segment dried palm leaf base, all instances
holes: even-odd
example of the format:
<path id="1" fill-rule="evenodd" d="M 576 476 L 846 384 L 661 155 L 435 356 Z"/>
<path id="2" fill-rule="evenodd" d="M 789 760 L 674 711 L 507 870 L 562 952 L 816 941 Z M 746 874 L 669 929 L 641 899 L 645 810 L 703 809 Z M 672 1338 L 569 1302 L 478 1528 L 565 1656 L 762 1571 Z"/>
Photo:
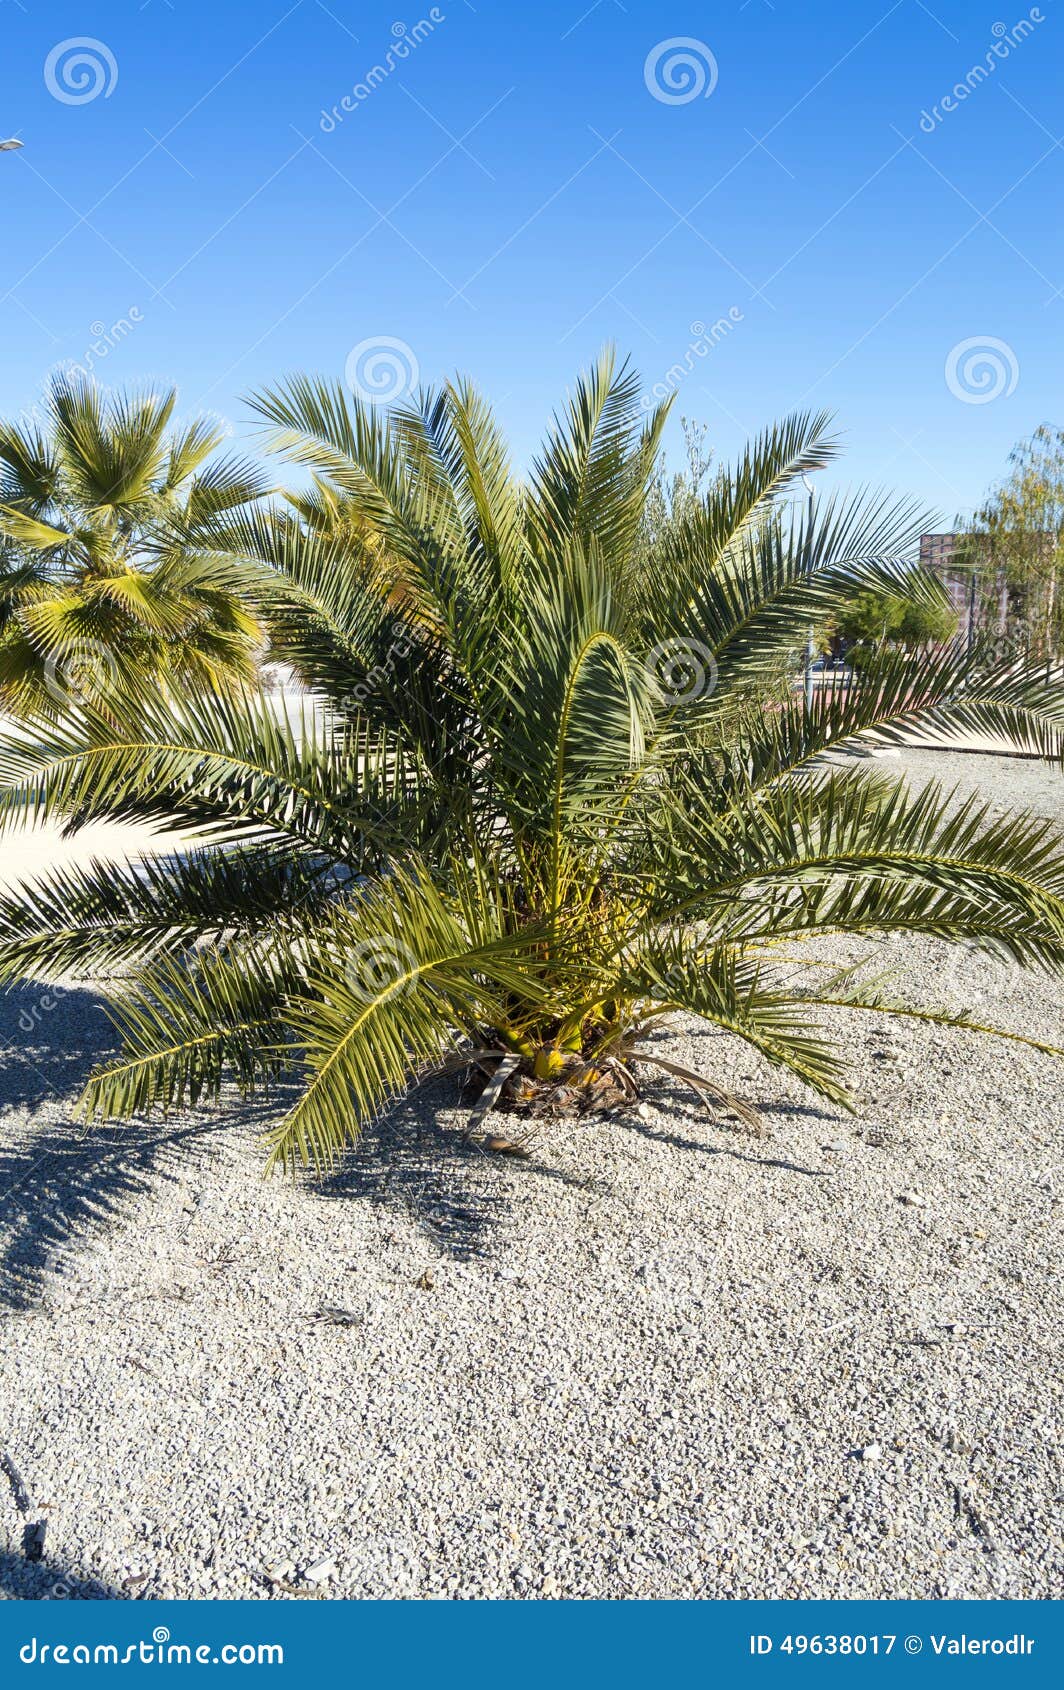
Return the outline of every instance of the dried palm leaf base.
<path id="1" fill-rule="evenodd" d="M 477 1100 L 467 1126 L 466 1138 L 472 1137 L 492 1110 L 523 1113 L 535 1119 L 553 1119 L 611 1113 L 639 1104 L 642 1094 L 632 1069 L 637 1063 L 655 1067 L 690 1086 L 715 1121 L 744 1126 L 759 1136 L 765 1135 L 763 1119 L 751 1105 L 719 1088 L 699 1073 L 647 1052 L 628 1052 L 624 1061 L 616 1054 L 591 1059 L 579 1054 L 564 1058 L 561 1070 L 544 1079 L 536 1075 L 532 1063 L 507 1052 L 481 1049 L 453 1062 L 455 1068 L 461 1060 L 468 1064 L 467 1095 Z"/>

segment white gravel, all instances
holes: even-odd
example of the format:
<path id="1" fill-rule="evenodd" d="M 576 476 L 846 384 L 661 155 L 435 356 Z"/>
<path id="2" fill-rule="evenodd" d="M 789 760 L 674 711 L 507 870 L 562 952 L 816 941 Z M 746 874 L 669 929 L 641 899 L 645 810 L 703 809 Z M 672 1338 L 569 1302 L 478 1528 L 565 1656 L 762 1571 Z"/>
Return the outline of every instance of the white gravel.
<path id="1" fill-rule="evenodd" d="M 1056 1261 L 1062 1168 L 1061 1065 L 1020 1046 L 868 1016 L 837 1016 L 864 1100 L 856 1120 L 825 1109 L 727 1038 L 681 1028 L 672 1052 L 742 1090 L 764 1108 L 770 1134 L 761 1140 L 711 1123 L 687 1093 L 660 1086 L 644 1118 L 551 1125 L 522 1162 L 463 1147 L 450 1091 L 419 1094 L 327 1183 L 262 1181 L 256 1133 L 267 1116 L 198 1117 L 82 1137 L 71 1124 L 71 1099 L 106 1030 L 94 995 L 76 990 L 3 999 L 0 1135 L 0 1451 L 0 1587 L 7 1596 L 202 1596 L 1049 1597 L 1061 1589 L 1059 1307 Z M 880 948 L 910 971 L 915 996 L 943 991 L 1017 1029 L 1062 1038 L 1058 987 L 973 958 L 944 969 L 945 947 L 901 939 Z M 1064 781 L 1032 762 L 907 752 L 904 765 L 1060 815 Z"/>

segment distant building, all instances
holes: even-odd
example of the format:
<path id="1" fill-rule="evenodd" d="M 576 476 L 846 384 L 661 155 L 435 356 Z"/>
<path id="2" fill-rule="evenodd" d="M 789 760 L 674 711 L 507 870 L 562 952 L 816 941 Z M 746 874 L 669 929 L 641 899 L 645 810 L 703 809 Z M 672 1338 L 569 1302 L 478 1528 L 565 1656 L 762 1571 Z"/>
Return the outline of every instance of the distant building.
<path id="1" fill-rule="evenodd" d="M 987 606 L 987 587 L 982 581 L 980 571 L 955 559 L 966 537 L 962 532 L 952 531 L 922 535 L 920 539 L 920 565 L 939 578 L 959 619 L 958 632 L 960 639 L 967 645 L 979 630 L 985 632 L 988 618 L 993 618 L 993 610 Z M 999 571 L 997 585 L 998 607 L 997 620 L 998 632 L 1004 632 L 1008 619 L 1008 590 L 1003 576 Z"/>
<path id="2" fill-rule="evenodd" d="M 938 572 L 948 566 L 956 550 L 961 537 L 956 531 L 921 535 L 920 541 L 920 565 Z"/>
<path id="3" fill-rule="evenodd" d="M 954 565 L 953 560 L 963 537 L 960 533 L 953 531 L 922 535 L 920 539 L 920 566 L 940 578 L 959 620 L 959 634 L 966 643 L 973 631 L 971 626 L 978 596 L 977 577 L 971 569 Z"/>

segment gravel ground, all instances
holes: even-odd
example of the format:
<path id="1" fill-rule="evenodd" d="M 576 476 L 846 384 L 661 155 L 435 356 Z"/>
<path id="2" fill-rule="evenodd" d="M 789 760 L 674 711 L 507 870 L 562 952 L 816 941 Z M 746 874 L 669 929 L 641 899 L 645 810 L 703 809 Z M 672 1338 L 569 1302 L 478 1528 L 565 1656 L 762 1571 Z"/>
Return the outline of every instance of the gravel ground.
<path id="1" fill-rule="evenodd" d="M 726 1038 L 683 1026 L 662 1048 L 740 1089 L 766 1112 L 763 1139 L 711 1123 L 687 1093 L 657 1088 L 642 1118 L 550 1125 L 522 1161 L 463 1147 L 451 1092 L 420 1093 L 326 1183 L 260 1180 L 259 1117 L 186 1117 L 156 1128 L 78 1134 L 70 1125 L 70 1097 L 107 1032 L 95 996 L 76 990 L 3 999 L 0 1135 L 0 1450 L 0 1585 L 7 1596 L 1050 1597 L 1061 1587 L 1059 1285 L 1054 1272 L 1062 1159 L 1061 1065 L 1024 1047 L 872 1016 L 837 1015 L 834 1030 L 852 1051 L 862 1108 L 855 1119 L 828 1110 Z M 1058 988 L 927 942 L 881 945 L 928 999 L 944 994 L 1018 1029 L 1062 1038 Z M 901 766 L 1059 815 L 1064 784 L 1032 762 L 907 752 Z"/>

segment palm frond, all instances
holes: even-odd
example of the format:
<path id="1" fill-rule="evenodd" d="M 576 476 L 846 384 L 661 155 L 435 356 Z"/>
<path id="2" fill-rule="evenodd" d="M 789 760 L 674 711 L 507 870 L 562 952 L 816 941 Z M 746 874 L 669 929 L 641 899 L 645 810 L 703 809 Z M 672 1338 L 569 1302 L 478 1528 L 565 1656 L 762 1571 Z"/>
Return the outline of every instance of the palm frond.
<path id="1" fill-rule="evenodd" d="M 141 965 L 158 956 L 256 933 L 269 924 L 304 923 L 322 914 L 333 894 L 321 865 L 295 853 L 258 847 L 143 860 L 126 864 L 70 865 L 0 895 L 0 984 L 26 977 L 54 983 L 70 975 L 103 975 Z"/>
<path id="2" fill-rule="evenodd" d="M 531 964 L 539 934 L 472 936 L 463 925 L 460 909 L 443 897 L 425 877 L 396 873 L 369 889 L 356 905 L 338 908 L 330 923 L 318 929 L 309 952 L 306 990 L 291 1006 L 291 1024 L 297 1042 L 306 1049 L 308 1076 L 305 1091 L 272 1134 L 271 1160 L 278 1164 L 328 1166 L 357 1134 L 416 1078 L 423 1064 L 436 1060 L 479 1026 L 504 1018 L 503 996 L 512 990 L 533 1003 L 546 995 Z"/>
<path id="3" fill-rule="evenodd" d="M 93 1071 L 79 1104 L 88 1117 L 124 1117 L 143 1112 L 198 1105 L 203 1099 L 217 1101 L 226 1080 L 234 1082 L 245 1096 L 266 1089 L 291 1070 L 293 1059 L 285 1008 L 289 995 L 299 987 L 299 968 L 292 950 L 268 943 L 255 950 L 247 946 L 236 957 L 207 953 L 190 966 L 165 956 L 108 1004 L 108 1012 L 121 1040 L 121 1054 Z"/>
<path id="4" fill-rule="evenodd" d="M 660 937 L 645 946 L 622 978 L 625 991 L 662 1009 L 685 1010 L 743 1040 L 774 1065 L 786 1069 L 819 1094 L 848 1108 L 852 1105 L 842 1078 L 846 1067 L 827 1041 L 809 1026 L 808 1015 L 793 993 L 775 989 L 756 964 L 742 959 L 732 945 L 694 950 L 680 935 Z"/>

